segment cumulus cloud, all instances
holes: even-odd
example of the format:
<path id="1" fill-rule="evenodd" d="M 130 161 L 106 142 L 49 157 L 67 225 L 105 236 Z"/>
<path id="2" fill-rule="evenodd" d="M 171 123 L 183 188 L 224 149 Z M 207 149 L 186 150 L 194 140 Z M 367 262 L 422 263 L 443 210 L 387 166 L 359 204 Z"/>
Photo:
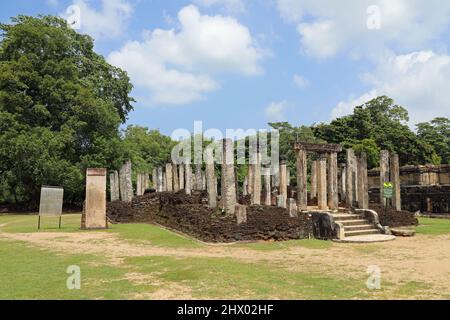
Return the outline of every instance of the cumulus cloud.
<path id="1" fill-rule="evenodd" d="M 80 31 L 88 34 L 97 39 L 107 38 L 107 39 L 119 37 L 123 35 L 127 27 L 127 24 L 133 13 L 134 9 L 132 5 L 127 0 L 102 0 L 100 9 L 94 8 L 89 0 L 74 0 L 71 7 L 69 7 L 67 11 L 61 15 L 64 18 L 79 23 L 79 27 Z M 77 11 L 73 9 L 77 7 Z M 77 17 L 73 17 L 74 13 Z"/>
<path id="2" fill-rule="evenodd" d="M 293 79 L 294 84 L 299 88 L 302 89 L 306 88 L 309 84 L 309 82 L 306 78 L 301 75 L 297 74 L 294 74 Z"/>
<path id="3" fill-rule="evenodd" d="M 260 62 L 263 58 L 264 54 L 255 42 L 249 30 L 232 17 L 202 15 L 196 6 L 190 5 L 180 10 L 178 17 L 180 28 L 167 30 L 159 29 L 146 32 L 143 41 L 129 42 L 119 50 L 111 53 L 108 58 L 109 62 L 128 71 L 133 81 L 137 86 L 150 90 L 152 94 L 152 102 L 160 104 L 185 104 L 205 98 L 205 94 L 218 89 L 219 85 L 212 75 L 231 73 L 252 76 L 262 73 Z"/>
<path id="4" fill-rule="evenodd" d="M 241 13 L 245 11 L 245 5 L 243 0 L 194 0 L 194 2 L 200 6 L 205 7 L 219 6 L 223 8 L 226 11 L 230 13 Z"/>
<path id="5" fill-rule="evenodd" d="M 301 43 L 302 50 L 309 55 L 321 58 L 331 57 L 343 51 L 348 51 L 355 55 L 367 54 L 369 52 L 376 55 L 387 47 L 396 47 L 400 49 L 412 51 L 419 50 L 425 45 L 437 39 L 448 30 L 450 18 L 450 3 L 437 0 L 424 1 L 420 0 L 347 0 L 344 6 L 341 1 L 329 0 L 277 0 L 278 11 L 283 19 L 288 23 L 296 24 Z M 368 19 L 374 19 L 379 21 L 379 28 L 368 28 Z M 375 7 L 380 10 L 371 10 Z"/>
<path id="6" fill-rule="evenodd" d="M 278 102 L 273 102 L 266 107 L 265 110 L 265 115 L 269 122 L 280 122 L 285 120 L 285 112 L 288 105 L 289 104 L 285 101 L 282 101 Z"/>
<path id="7" fill-rule="evenodd" d="M 420 51 L 402 55 L 397 55 L 391 54 L 380 61 L 375 71 L 367 74 L 363 75 L 363 80 L 374 88 L 372 90 L 351 101 L 341 102 L 336 106 L 332 112 L 333 118 L 351 113 L 354 107 L 363 103 L 377 96 L 386 95 L 394 99 L 396 103 L 405 107 L 409 110 L 412 125 L 421 122 L 430 120 L 438 116 L 450 117 L 450 91 L 448 90 L 450 81 L 450 55 L 442 54 L 438 54 L 432 51 Z"/>

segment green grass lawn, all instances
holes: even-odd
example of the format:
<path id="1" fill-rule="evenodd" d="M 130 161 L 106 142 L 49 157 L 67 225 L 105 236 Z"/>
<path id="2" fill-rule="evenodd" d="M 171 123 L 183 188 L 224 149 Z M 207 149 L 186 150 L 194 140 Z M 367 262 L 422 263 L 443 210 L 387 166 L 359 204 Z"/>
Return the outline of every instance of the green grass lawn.
<path id="1" fill-rule="evenodd" d="M 269 261 L 257 263 L 227 258 L 156 256 L 129 257 L 125 255 L 121 263 L 112 265 L 108 255 L 77 254 L 69 252 L 59 253 L 46 249 L 40 249 L 31 243 L 1 239 L 0 235 L 0 299 L 132 299 L 138 297 L 150 297 L 163 287 L 173 291 L 175 299 L 178 291 L 183 292 L 194 298 L 222 299 L 227 298 L 278 299 L 344 299 L 389 298 L 385 289 L 375 292 L 367 290 L 365 284 L 366 274 L 345 272 L 345 276 L 332 276 L 323 271 L 319 266 L 310 265 L 299 268 L 290 269 L 286 266 L 274 264 Z M 189 250 L 200 253 L 209 246 L 199 242 L 155 226 L 142 224 L 111 225 L 109 230 L 99 232 L 114 234 L 127 243 L 176 250 Z M 280 242 L 263 242 L 222 246 L 227 250 L 240 250 L 245 249 L 260 253 L 289 250 L 291 248 L 300 247 L 306 250 L 315 250 L 320 254 L 326 254 L 328 249 L 332 250 L 336 243 L 311 239 L 307 240 Z M 23 233 L 28 234 L 37 232 L 37 216 L 17 216 L 0 216 L 0 231 L 6 233 Z M 59 233 L 80 233 L 80 215 L 64 215 L 63 220 L 63 229 L 58 231 L 58 219 L 44 219 L 42 232 Z M 450 234 L 450 220 L 420 219 L 422 226 L 417 228 L 419 233 L 432 236 L 446 234 Z M 66 272 L 67 267 L 73 265 L 80 266 L 82 275 L 82 290 L 67 290 L 66 281 L 69 276 Z M 396 295 L 403 296 L 428 289 L 428 284 L 413 282 L 406 282 L 396 287 Z M 373 245 L 368 248 L 355 249 L 355 254 L 360 251 L 377 252 L 377 245 Z"/>

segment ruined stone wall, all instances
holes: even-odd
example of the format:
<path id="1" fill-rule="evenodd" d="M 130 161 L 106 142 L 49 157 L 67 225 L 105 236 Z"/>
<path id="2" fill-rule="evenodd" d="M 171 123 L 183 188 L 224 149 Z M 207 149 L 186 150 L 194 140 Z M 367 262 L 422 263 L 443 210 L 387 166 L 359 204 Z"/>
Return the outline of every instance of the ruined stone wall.
<path id="1" fill-rule="evenodd" d="M 427 186 L 446 185 L 450 185 L 450 165 L 424 165 L 422 166 L 405 166 L 400 168 L 400 178 L 402 186 Z M 380 174 L 379 169 L 373 169 L 368 172 L 369 178 L 369 188 L 377 188 L 379 185 L 379 178 Z"/>
<path id="2" fill-rule="evenodd" d="M 312 233 L 312 223 L 310 217 L 306 214 L 300 214 L 298 218 L 291 218 L 287 209 L 263 206 L 251 206 L 247 208 L 247 222 L 238 225 L 236 216 L 226 215 L 219 210 L 208 209 L 206 194 L 196 193 L 191 196 L 180 193 L 158 193 L 135 198 L 131 203 L 127 204 L 116 202 L 108 204 L 107 212 L 110 220 L 121 223 L 139 222 L 144 223 L 157 223 L 168 228 L 184 233 L 206 242 L 232 242 L 239 241 L 272 240 L 279 241 L 284 240 L 309 238 Z"/>
<path id="3" fill-rule="evenodd" d="M 419 225 L 419 221 L 413 212 L 405 211 L 396 211 L 392 209 L 387 210 L 378 204 L 370 204 L 370 209 L 376 211 L 379 215 L 381 226 L 388 226 L 392 228 L 398 227 L 409 226 L 415 226 Z"/>

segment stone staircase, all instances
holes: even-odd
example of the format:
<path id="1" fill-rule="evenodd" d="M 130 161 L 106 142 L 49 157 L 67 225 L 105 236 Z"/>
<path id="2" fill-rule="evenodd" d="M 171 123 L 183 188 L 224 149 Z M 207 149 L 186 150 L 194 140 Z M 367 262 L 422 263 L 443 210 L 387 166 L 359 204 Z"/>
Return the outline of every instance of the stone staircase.
<path id="1" fill-rule="evenodd" d="M 344 229 L 345 236 L 346 238 L 354 236 L 372 235 L 383 234 L 375 225 L 371 223 L 362 216 L 357 214 L 354 214 L 338 212 L 332 214 L 335 222 L 343 225 Z"/>

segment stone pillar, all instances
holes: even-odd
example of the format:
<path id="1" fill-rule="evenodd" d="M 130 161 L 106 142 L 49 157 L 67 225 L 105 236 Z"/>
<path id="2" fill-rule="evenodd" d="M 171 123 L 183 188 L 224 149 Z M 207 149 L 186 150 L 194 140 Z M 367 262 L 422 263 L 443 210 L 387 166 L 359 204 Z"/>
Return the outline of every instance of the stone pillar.
<path id="1" fill-rule="evenodd" d="M 206 173 L 202 171 L 202 187 L 201 189 L 202 191 L 207 190 L 207 184 L 206 177 Z"/>
<path id="2" fill-rule="evenodd" d="M 121 168 L 120 173 L 120 184 L 121 196 L 121 200 L 125 202 L 131 202 L 133 198 L 133 189 L 131 173 L 132 168 L 131 167 L 132 165 L 130 161 L 126 161 L 128 162 Z"/>
<path id="3" fill-rule="evenodd" d="M 266 206 L 270 206 L 272 205 L 271 196 L 271 168 L 265 168 L 263 174 L 264 178 L 265 200 L 265 204 Z"/>
<path id="4" fill-rule="evenodd" d="M 253 190 L 254 180 L 253 181 L 254 175 L 254 164 L 249 164 L 248 171 L 248 194 L 251 195 L 253 194 Z"/>
<path id="5" fill-rule="evenodd" d="M 319 210 L 327 210 L 328 208 L 327 193 L 327 166 L 326 155 L 324 154 L 320 154 L 320 157 L 318 162 L 317 171 L 318 186 L 317 190 L 318 196 L 317 195 L 318 201 L 318 206 Z"/>
<path id="6" fill-rule="evenodd" d="M 85 211 L 85 220 L 84 225 L 85 229 L 103 229 L 107 228 L 106 211 L 106 179 L 107 169 L 87 169 L 86 178 L 86 188 Z"/>
<path id="7" fill-rule="evenodd" d="M 286 208 L 286 199 L 283 195 L 279 195 L 276 197 L 277 207 L 283 208 Z"/>
<path id="8" fill-rule="evenodd" d="M 217 187 L 215 184 L 217 180 L 216 181 L 215 174 L 215 168 L 214 163 L 213 150 L 211 149 L 207 149 L 205 153 L 206 157 L 205 162 L 206 160 L 206 178 L 208 197 L 208 202 L 209 208 L 213 209 L 217 207 Z"/>
<path id="9" fill-rule="evenodd" d="M 188 195 L 190 195 L 192 191 L 192 168 L 190 164 L 185 164 L 185 193 Z"/>
<path id="10" fill-rule="evenodd" d="M 173 165 L 169 163 L 167 164 L 166 165 L 166 191 L 169 192 L 173 192 Z"/>
<path id="11" fill-rule="evenodd" d="M 311 200 L 317 198 L 317 167 L 318 163 L 317 161 L 313 161 L 311 165 L 311 174 L 310 181 L 311 185 L 310 192 L 310 198 Z"/>
<path id="12" fill-rule="evenodd" d="M 243 205 L 237 204 L 235 207 L 236 218 L 237 220 L 237 224 L 240 225 L 247 222 L 247 207 Z"/>
<path id="13" fill-rule="evenodd" d="M 229 139 L 225 139 L 223 145 L 222 183 L 223 193 L 222 200 L 225 212 L 229 215 L 234 215 L 236 208 L 236 196 L 235 183 L 234 160 L 234 147 L 233 140 Z"/>
<path id="14" fill-rule="evenodd" d="M 248 176 L 245 176 L 243 184 L 243 196 L 247 196 L 248 194 L 248 189 L 249 185 L 248 180 L 249 182 Z"/>
<path id="15" fill-rule="evenodd" d="M 158 192 L 158 173 L 157 168 L 154 168 L 152 172 L 152 188 Z"/>
<path id="16" fill-rule="evenodd" d="M 297 159 L 297 203 L 298 209 L 303 211 L 307 209 L 307 152 L 303 149 L 298 150 L 296 155 Z"/>
<path id="17" fill-rule="evenodd" d="M 289 168 L 288 167 L 286 172 L 287 180 L 287 186 L 290 187 L 291 185 L 291 173 Z"/>
<path id="18" fill-rule="evenodd" d="M 353 207 L 354 203 L 356 200 L 357 185 L 356 180 L 356 167 L 357 167 L 355 154 L 353 149 L 348 149 L 347 152 L 347 162 L 346 169 L 347 167 L 346 176 L 346 200 L 347 206 L 352 207 Z"/>
<path id="19" fill-rule="evenodd" d="M 283 198 L 285 201 L 287 201 L 288 197 L 287 190 L 287 166 L 285 161 L 281 161 L 280 166 L 279 175 L 280 173 L 280 187 L 279 194 L 284 197 Z M 287 203 L 285 202 L 282 207 L 285 208 L 286 208 L 286 204 Z"/>
<path id="20" fill-rule="evenodd" d="M 338 183 L 338 172 L 337 153 L 329 153 L 328 156 L 328 205 L 329 209 L 333 210 L 337 210 L 339 206 Z"/>
<path id="21" fill-rule="evenodd" d="M 200 164 L 196 164 L 195 167 L 195 181 L 194 190 L 202 190 L 203 188 L 203 183 L 202 168 Z"/>
<path id="22" fill-rule="evenodd" d="M 380 203 L 384 206 L 386 206 L 387 199 L 384 198 L 384 183 L 389 182 L 390 182 L 389 165 L 389 151 L 385 150 L 381 150 L 380 161 Z"/>
<path id="23" fill-rule="evenodd" d="M 359 194 L 358 199 L 358 205 L 360 209 L 369 209 L 369 204 L 368 181 L 367 160 L 367 156 L 364 152 L 359 158 L 358 156 L 358 167 L 357 171 L 358 175 L 358 190 Z"/>
<path id="24" fill-rule="evenodd" d="M 257 164 L 254 165 L 253 178 L 253 186 L 252 201 L 252 205 L 260 205 L 261 203 L 261 154 L 257 153 Z"/>
<path id="25" fill-rule="evenodd" d="M 164 178 L 163 169 L 162 167 L 158 167 L 157 170 L 157 192 L 163 192 L 164 190 Z"/>
<path id="26" fill-rule="evenodd" d="M 346 201 L 346 166 L 345 164 L 341 164 L 340 167 L 340 179 L 339 184 L 340 200 L 342 201 Z"/>
<path id="27" fill-rule="evenodd" d="M 184 190 L 185 188 L 185 167 L 182 163 L 180 166 L 179 164 L 179 186 L 180 190 Z"/>
<path id="28" fill-rule="evenodd" d="M 287 201 L 287 206 L 290 217 L 295 218 L 299 217 L 298 216 L 298 209 L 297 204 L 295 199 L 289 198 Z"/>
<path id="29" fill-rule="evenodd" d="M 167 192 L 167 178 L 166 173 L 163 167 L 163 174 L 162 172 L 163 177 L 162 182 L 162 192 Z"/>
<path id="30" fill-rule="evenodd" d="M 136 192 L 136 196 L 142 196 L 142 174 L 138 173 L 137 172 L 137 176 L 136 185 L 137 185 Z"/>
<path id="31" fill-rule="evenodd" d="M 120 194 L 119 179 L 119 175 L 117 171 L 115 171 L 110 174 L 110 192 L 111 202 L 120 200 Z"/>
<path id="32" fill-rule="evenodd" d="M 180 191 L 179 179 L 178 172 L 178 166 L 175 164 L 174 163 L 172 167 L 173 177 L 173 188 L 174 192 L 176 192 Z"/>
<path id="33" fill-rule="evenodd" d="M 401 205 L 401 186 L 400 175 L 399 158 L 398 154 L 393 154 L 391 157 L 391 164 L 390 168 L 391 174 L 391 179 L 393 186 L 393 192 L 392 205 L 395 210 L 400 211 L 402 210 Z"/>

